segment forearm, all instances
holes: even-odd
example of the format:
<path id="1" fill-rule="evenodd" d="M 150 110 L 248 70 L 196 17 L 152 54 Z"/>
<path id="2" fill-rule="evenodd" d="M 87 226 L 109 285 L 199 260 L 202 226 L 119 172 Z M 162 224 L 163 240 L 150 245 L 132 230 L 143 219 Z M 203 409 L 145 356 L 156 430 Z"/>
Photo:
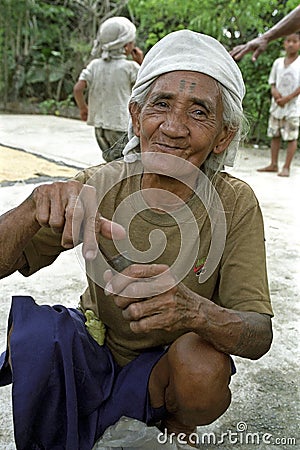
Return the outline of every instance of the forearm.
<path id="1" fill-rule="evenodd" d="M 269 30 L 263 34 L 264 39 L 265 39 L 269 42 L 281 37 L 291 34 L 300 30 L 300 6 L 298 6 L 280 21 Z"/>
<path id="2" fill-rule="evenodd" d="M 75 85 L 73 91 L 74 97 L 77 105 L 79 109 L 82 109 L 87 107 L 84 92 L 86 88 L 86 82 L 83 80 L 79 80 Z"/>
<path id="3" fill-rule="evenodd" d="M 281 97 L 281 95 L 277 88 L 276 89 L 275 85 L 272 85 L 271 88 L 271 94 L 272 96 L 275 100 Z"/>
<path id="4" fill-rule="evenodd" d="M 87 108 L 87 104 L 85 100 L 85 98 L 83 92 L 79 91 L 74 91 L 74 97 L 77 105 L 80 110 L 86 108 Z"/>
<path id="5" fill-rule="evenodd" d="M 289 101 L 298 96 L 299 94 L 300 96 L 300 87 L 297 88 L 297 89 L 288 96 L 289 100 Z"/>
<path id="6" fill-rule="evenodd" d="M 198 312 L 192 323 L 192 330 L 209 342 L 218 350 L 226 353 L 251 359 L 257 359 L 264 355 L 269 349 L 272 341 L 272 335 L 271 320 L 269 316 L 253 312 L 244 312 L 223 308 L 206 299 L 202 299 L 199 304 Z"/>
<path id="7" fill-rule="evenodd" d="M 272 337 L 271 319 L 268 315 L 251 312 L 243 312 L 224 308 L 192 291 L 182 283 L 174 285 L 176 283 L 167 265 L 157 264 L 150 265 L 134 264 L 129 266 L 120 274 L 113 275 L 110 271 L 104 277 L 106 284 L 104 291 L 106 295 L 114 294 L 114 302 L 122 311 L 123 316 L 130 324 L 131 330 L 135 333 L 147 333 L 156 330 L 164 330 L 168 332 L 193 332 L 214 346 L 218 351 L 251 359 L 258 359 L 267 352 L 271 345 Z M 159 283 L 155 275 L 160 275 Z"/>
<path id="8" fill-rule="evenodd" d="M 0 217 L 0 278 L 4 278 L 20 268 L 24 265 L 25 259 L 23 255 L 23 250 L 26 245 L 39 229 L 41 227 L 35 219 L 35 212 L 32 199 L 30 197 L 19 206 Z"/>

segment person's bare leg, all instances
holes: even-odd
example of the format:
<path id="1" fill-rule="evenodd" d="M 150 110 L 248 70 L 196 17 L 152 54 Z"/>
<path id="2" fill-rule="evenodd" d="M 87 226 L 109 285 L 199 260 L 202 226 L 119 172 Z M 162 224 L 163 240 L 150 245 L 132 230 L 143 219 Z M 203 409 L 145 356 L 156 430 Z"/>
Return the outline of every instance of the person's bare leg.
<path id="1" fill-rule="evenodd" d="M 271 163 L 267 166 L 256 170 L 259 172 L 277 172 L 278 170 L 278 159 L 280 147 L 281 139 L 280 137 L 273 137 L 271 141 Z"/>
<path id="2" fill-rule="evenodd" d="M 286 156 L 285 162 L 283 167 L 280 173 L 278 173 L 278 176 L 284 177 L 288 177 L 290 174 L 290 166 L 294 156 L 297 149 L 297 140 L 292 140 L 294 141 L 289 141 L 287 145 Z"/>
<path id="3" fill-rule="evenodd" d="M 163 356 L 153 369 L 149 381 L 149 389 L 151 405 L 156 408 L 165 404 L 168 414 L 161 426 L 161 429 L 166 429 L 169 434 L 185 433 L 187 437 L 194 433 L 197 426 L 209 424 L 222 415 L 230 405 L 231 395 L 229 387 L 231 368 L 229 356 L 217 351 L 209 344 L 194 333 L 188 333 L 175 341 L 171 346 L 167 354 Z"/>

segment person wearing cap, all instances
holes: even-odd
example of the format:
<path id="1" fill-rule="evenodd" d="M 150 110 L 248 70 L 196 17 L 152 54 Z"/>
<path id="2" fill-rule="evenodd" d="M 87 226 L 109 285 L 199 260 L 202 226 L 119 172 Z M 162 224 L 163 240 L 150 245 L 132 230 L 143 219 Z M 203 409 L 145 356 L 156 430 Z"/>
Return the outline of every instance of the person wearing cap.
<path id="1" fill-rule="evenodd" d="M 81 119 L 95 128 L 95 136 L 105 161 L 111 161 L 122 156 L 118 148 L 113 146 L 127 131 L 129 115 L 128 110 L 128 102 L 143 56 L 143 51 L 134 45 L 136 34 L 136 27 L 131 21 L 124 17 L 113 17 L 103 22 L 100 28 L 91 53 L 94 58 L 80 74 L 79 78 L 74 87 L 73 91 L 75 100 L 80 112 Z M 85 90 L 88 89 L 88 102 L 85 100 Z M 127 59 L 130 54 L 132 59 Z"/>
<path id="2" fill-rule="evenodd" d="M 231 401 L 230 380 L 235 371 L 234 356 L 256 360 L 268 352 L 272 341 L 272 310 L 267 278 L 263 219 L 258 201 L 249 185 L 227 173 L 224 167 L 233 165 L 245 124 L 242 105 L 245 88 L 240 70 L 225 48 L 212 37 L 188 30 L 181 30 L 169 34 L 152 47 L 143 61 L 129 102 L 130 120 L 127 145 L 124 149 L 124 159 L 83 170 L 73 180 L 38 186 L 28 199 L 1 218 L 0 235 L 3 240 L 0 273 L 3 278 L 16 270 L 27 276 L 52 263 L 60 253 L 81 243 L 89 287 L 81 297 L 79 309 L 39 306 L 32 297 L 14 296 L 8 324 L 9 345 L 2 357 L 1 384 L 14 382 L 13 399 L 16 443 L 22 448 L 58 448 L 90 450 L 106 429 L 124 416 L 157 426 L 164 432 L 185 438 L 186 444 L 194 444 L 195 427 L 211 423 L 227 411 Z"/>

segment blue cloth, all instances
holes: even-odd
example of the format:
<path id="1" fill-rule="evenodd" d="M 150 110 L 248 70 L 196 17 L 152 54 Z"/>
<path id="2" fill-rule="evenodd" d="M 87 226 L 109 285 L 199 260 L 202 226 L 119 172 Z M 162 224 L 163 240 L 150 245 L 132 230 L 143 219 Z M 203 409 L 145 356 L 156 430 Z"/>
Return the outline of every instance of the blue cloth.
<path id="1" fill-rule="evenodd" d="M 164 348 L 156 348 L 144 352 L 134 360 L 122 368 L 116 364 L 110 351 L 107 346 L 99 346 L 86 330 L 84 323 L 85 317 L 77 310 L 58 306 L 37 305 L 31 297 L 13 296 L 8 326 L 8 330 L 13 329 L 10 340 L 11 350 L 12 373 L 7 361 L 8 352 L 3 353 L 0 358 L 0 386 L 13 382 L 13 408 L 15 439 L 17 450 L 90 450 L 108 426 L 112 425 L 123 415 L 148 423 L 162 419 L 166 413 L 165 408 L 152 409 L 148 394 L 148 381 L 152 368 L 165 352 Z"/>

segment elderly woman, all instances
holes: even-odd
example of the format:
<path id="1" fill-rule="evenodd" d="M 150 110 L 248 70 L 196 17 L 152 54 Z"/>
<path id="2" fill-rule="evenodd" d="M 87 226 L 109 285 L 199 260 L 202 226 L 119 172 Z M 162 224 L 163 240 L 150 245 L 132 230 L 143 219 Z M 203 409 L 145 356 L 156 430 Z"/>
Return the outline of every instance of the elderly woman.
<path id="1" fill-rule="evenodd" d="M 210 423 L 224 413 L 230 404 L 230 379 L 235 370 L 231 354 L 256 360 L 268 351 L 272 340 L 271 320 L 272 314 L 266 272 L 263 223 L 257 199 L 249 186 L 223 171 L 223 165 L 232 165 L 237 148 L 243 120 L 242 105 L 244 86 L 240 71 L 226 50 L 214 38 L 186 30 L 167 35 L 149 51 L 142 65 L 129 105 L 132 122 L 123 160 L 85 170 L 73 180 L 40 186 L 18 207 L 2 217 L 0 233 L 2 241 L 1 275 L 6 276 L 16 270 L 27 276 L 52 263 L 61 252 L 82 242 L 89 289 L 82 295 L 79 309 L 38 306 L 31 297 L 14 297 L 9 320 L 9 348 L 2 358 L 1 383 L 14 382 L 13 399 L 16 444 L 20 448 L 43 448 L 90 449 L 106 428 L 125 416 L 160 426 L 168 432 L 191 434 L 196 426 Z"/>

